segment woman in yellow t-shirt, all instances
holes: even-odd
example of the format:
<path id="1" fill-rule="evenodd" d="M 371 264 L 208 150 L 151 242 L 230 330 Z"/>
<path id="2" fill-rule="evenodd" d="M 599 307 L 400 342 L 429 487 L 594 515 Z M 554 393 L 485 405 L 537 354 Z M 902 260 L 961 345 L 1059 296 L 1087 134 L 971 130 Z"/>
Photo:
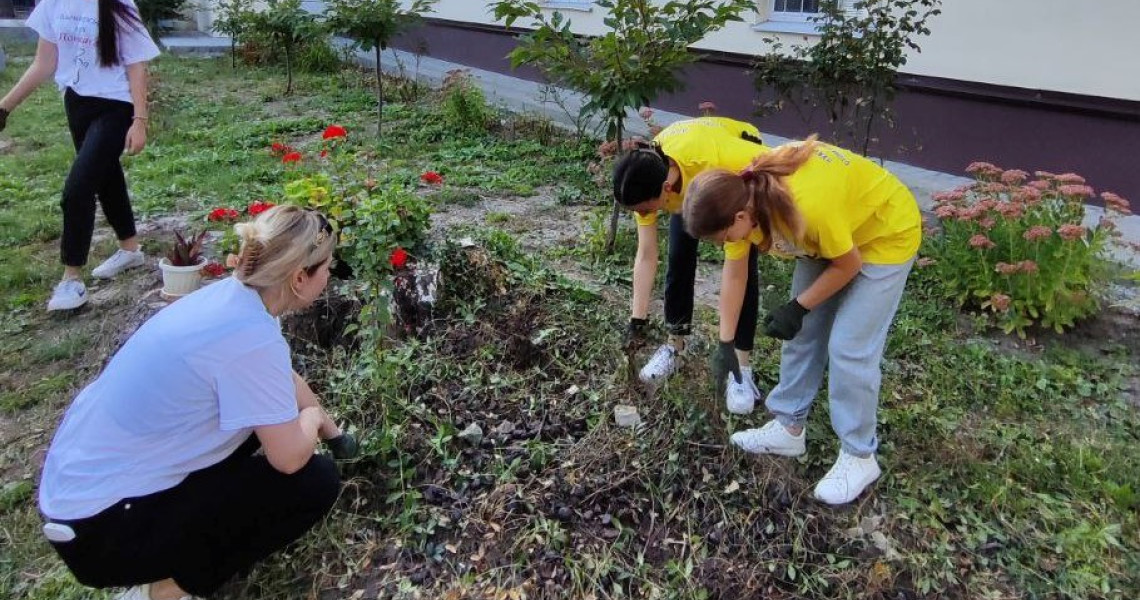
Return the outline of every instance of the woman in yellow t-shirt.
<path id="1" fill-rule="evenodd" d="M 768 314 L 763 327 L 767 335 L 782 339 L 780 380 L 765 401 L 775 418 L 763 427 L 734 433 L 731 442 L 750 453 L 795 456 L 805 453 L 804 425 L 826 368 L 832 427 L 842 442 L 838 460 L 815 488 L 815 497 L 832 505 L 850 502 L 881 474 L 875 455 L 877 447 L 876 424 L 884 344 L 921 239 L 921 215 L 913 195 L 897 178 L 865 157 L 811 140 L 790 144 L 760 155 L 743 171 L 713 170 L 698 175 L 690 186 L 683 216 L 691 236 L 724 242 L 727 262 L 720 297 L 720 360 L 731 368 L 733 336 L 739 322 L 746 278 L 744 257 L 750 249 L 796 257 L 790 301 Z"/>
<path id="2" fill-rule="evenodd" d="M 660 384 L 675 371 L 691 328 L 699 241 L 687 234 L 680 214 L 687 187 L 700 172 L 715 168 L 738 170 L 748 166 L 761 146 L 759 130 L 749 124 L 721 117 L 705 117 L 680 121 L 665 128 L 655 137 L 651 146 L 637 149 L 624 157 L 614 166 L 614 194 L 618 203 L 633 211 L 638 225 L 638 248 L 633 275 L 632 313 L 626 338 L 627 348 L 639 343 L 643 336 L 658 263 L 658 211 L 670 213 L 668 256 L 665 286 L 665 316 L 670 335 L 669 343 L 661 345 L 640 372 L 641 381 L 651 385 Z M 755 331 L 755 319 L 742 321 L 735 338 L 738 362 L 746 366 L 743 373 L 737 372 L 726 387 L 726 404 L 729 411 L 740 414 L 751 412 L 760 394 L 747 367 Z M 758 302 L 756 275 L 756 253 L 751 254 L 745 302 L 754 312 Z"/>

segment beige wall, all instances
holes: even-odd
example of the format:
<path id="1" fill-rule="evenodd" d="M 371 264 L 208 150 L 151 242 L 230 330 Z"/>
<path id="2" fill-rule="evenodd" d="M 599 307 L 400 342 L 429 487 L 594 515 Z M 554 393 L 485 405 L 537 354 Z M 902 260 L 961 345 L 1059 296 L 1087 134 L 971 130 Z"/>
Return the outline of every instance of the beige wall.
<path id="1" fill-rule="evenodd" d="M 1106 0 L 1079 2 L 1056 0 L 944 0 L 943 14 L 930 22 L 931 36 L 920 41 L 923 51 L 912 55 L 904 70 L 910 73 L 995 84 L 1140 101 L 1140 0 Z M 763 18 L 755 13 L 746 16 L 745 23 L 734 23 L 705 39 L 698 47 L 736 53 L 759 53 L 765 50 L 764 38 L 774 34 L 755 31 L 752 26 Z M 433 16 L 453 20 L 495 24 L 486 2 L 479 0 L 439 0 Z M 574 30 L 588 34 L 603 31 L 601 9 L 592 12 L 564 11 L 574 24 Z M 810 36 L 792 34 L 779 36 L 785 44 L 809 42 Z"/>

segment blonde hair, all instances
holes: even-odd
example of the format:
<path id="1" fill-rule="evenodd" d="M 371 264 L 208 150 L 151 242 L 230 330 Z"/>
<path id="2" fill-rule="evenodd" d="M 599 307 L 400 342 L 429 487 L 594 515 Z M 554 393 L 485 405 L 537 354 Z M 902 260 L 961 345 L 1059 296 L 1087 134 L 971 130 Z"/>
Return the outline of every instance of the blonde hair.
<path id="1" fill-rule="evenodd" d="M 801 216 L 783 179 L 797 170 L 810 158 L 818 145 L 817 136 L 813 135 L 801 143 L 786 144 L 775 150 L 757 156 L 744 171 L 737 173 L 722 169 L 710 170 L 697 175 L 689 186 L 683 207 L 683 217 L 688 233 L 697 238 L 707 238 L 731 226 L 738 212 L 748 210 L 764 236 L 762 251 L 770 250 L 774 229 L 795 242 L 801 241 L 804 228 Z"/>
<path id="2" fill-rule="evenodd" d="M 275 289 L 287 284 L 290 277 L 301 267 L 310 275 L 321 265 L 330 260 L 336 245 L 336 236 L 325 217 L 317 212 L 294 206 L 283 205 L 274 207 L 260 214 L 252 222 L 236 224 L 235 229 L 241 243 L 234 275 L 241 282 L 260 291 Z"/>

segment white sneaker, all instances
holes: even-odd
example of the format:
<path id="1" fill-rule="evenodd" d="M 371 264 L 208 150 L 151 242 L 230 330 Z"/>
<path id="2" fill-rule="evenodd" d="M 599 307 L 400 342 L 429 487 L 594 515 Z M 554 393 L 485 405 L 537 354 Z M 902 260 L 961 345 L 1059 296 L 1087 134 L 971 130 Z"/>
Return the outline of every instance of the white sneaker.
<path id="1" fill-rule="evenodd" d="M 796 457 L 805 453 L 806 426 L 798 436 L 791 434 L 779 421 L 773 420 L 758 429 L 750 429 L 734 433 L 731 437 L 731 442 L 746 452 L 754 454 L 770 454 L 791 457 Z"/>
<path id="2" fill-rule="evenodd" d="M 144 585 L 135 586 L 126 590 L 115 597 L 115 600 L 150 600 L 150 584 L 142 584 Z M 201 600 L 196 597 L 189 595 L 185 595 L 178 600 Z"/>
<path id="3" fill-rule="evenodd" d="M 751 368 L 741 367 L 741 380 L 738 384 L 733 374 L 729 373 L 727 377 L 726 394 L 726 408 L 730 413 L 742 415 L 751 413 L 754 409 L 756 401 L 761 397 L 761 393 L 754 383 Z"/>
<path id="4" fill-rule="evenodd" d="M 60 281 L 54 289 L 52 296 L 48 303 L 47 311 L 52 311 L 69 310 L 77 308 L 85 304 L 88 299 L 85 286 L 81 280 L 68 278 Z"/>
<path id="5" fill-rule="evenodd" d="M 825 503 L 833 505 L 846 504 L 852 501 L 862 493 L 866 487 L 876 480 L 881 474 L 881 470 L 874 455 L 864 458 L 860 458 L 841 450 L 837 461 L 825 476 L 817 484 L 814 491 L 815 498 Z"/>
<path id="6" fill-rule="evenodd" d="M 657 385 L 662 383 L 677 370 L 680 361 L 676 348 L 671 344 L 666 343 L 659 347 L 649 361 L 641 370 L 639 376 L 640 380 L 646 384 Z"/>
<path id="7" fill-rule="evenodd" d="M 141 250 L 131 251 L 118 249 L 114 254 L 92 270 L 92 276 L 96 278 L 106 279 L 111 278 L 128 269 L 144 265 L 145 263 L 145 255 Z"/>

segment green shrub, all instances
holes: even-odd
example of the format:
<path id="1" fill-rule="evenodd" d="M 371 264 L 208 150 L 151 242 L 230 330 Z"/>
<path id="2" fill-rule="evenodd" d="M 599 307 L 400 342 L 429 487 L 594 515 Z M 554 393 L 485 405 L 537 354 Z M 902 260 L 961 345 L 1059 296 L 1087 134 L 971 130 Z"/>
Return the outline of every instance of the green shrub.
<path id="1" fill-rule="evenodd" d="M 442 98 L 441 105 L 441 113 L 444 121 L 454 129 L 472 133 L 484 132 L 496 117 L 495 112 L 487 102 L 482 90 L 474 83 L 468 70 L 457 69 L 448 72 L 441 89 Z"/>
<path id="2" fill-rule="evenodd" d="M 1117 234 L 1113 217 L 1129 213 L 1128 202 L 1113 193 L 1102 193 L 1108 211 L 1094 228 L 1083 227 L 1084 201 L 1095 193 L 1079 175 L 1038 172 L 1032 182 L 1028 173 L 1018 170 L 1005 171 L 989 163 L 974 163 L 967 169 L 977 180 L 974 184 L 935 195 L 937 216 L 942 220 L 943 235 L 928 242 L 932 258 L 920 259 L 920 266 L 933 266 L 945 286 L 945 293 L 963 306 L 982 309 L 1005 331 L 1024 335 L 1026 328 L 1036 324 L 1061 332 L 1098 308 L 1097 293 L 1108 281 L 1111 265 L 1104 253 L 1108 240 Z"/>

